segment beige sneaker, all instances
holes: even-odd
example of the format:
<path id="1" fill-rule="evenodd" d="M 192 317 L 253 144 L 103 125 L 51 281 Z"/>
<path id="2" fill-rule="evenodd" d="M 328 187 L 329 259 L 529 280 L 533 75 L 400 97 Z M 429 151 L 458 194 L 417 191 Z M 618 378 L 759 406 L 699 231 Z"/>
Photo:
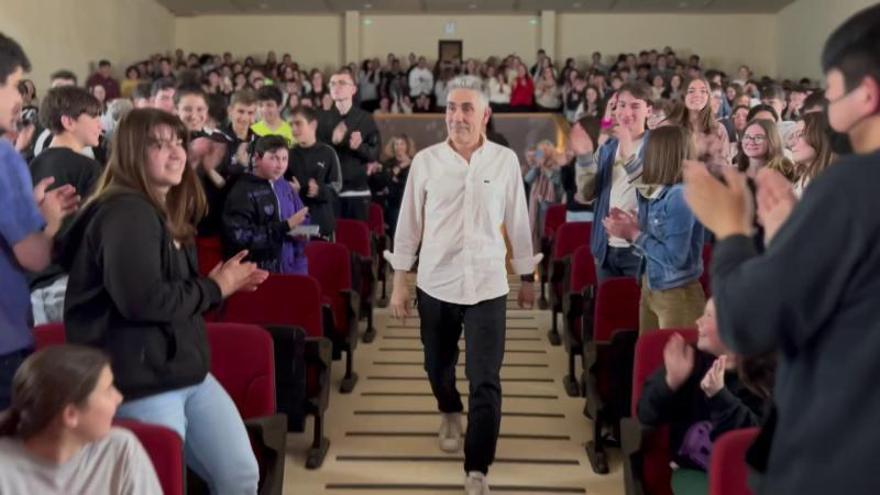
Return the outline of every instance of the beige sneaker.
<path id="1" fill-rule="evenodd" d="M 439 446 L 444 452 L 451 453 L 455 453 L 461 450 L 462 446 L 462 436 L 461 413 L 441 413 L 441 425 L 439 431 Z"/>
<path id="2" fill-rule="evenodd" d="M 465 495 L 489 495 L 490 493 L 489 485 L 486 476 L 482 472 L 476 471 L 469 472 L 465 481 Z"/>

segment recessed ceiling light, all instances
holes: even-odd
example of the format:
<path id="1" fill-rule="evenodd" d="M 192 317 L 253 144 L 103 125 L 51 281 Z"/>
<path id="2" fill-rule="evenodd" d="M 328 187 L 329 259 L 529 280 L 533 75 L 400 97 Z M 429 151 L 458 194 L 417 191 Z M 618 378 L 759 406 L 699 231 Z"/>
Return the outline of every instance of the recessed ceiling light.
<path id="1" fill-rule="evenodd" d="M 471 9 L 476 9 L 478 7 L 477 4 L 472 3 L 467 6 Z"/>
<path id="2" fill-rule="evenodd" d="M 364 9 L 370 9 L 374 6 L 372 4 L 368 3 L 367 3 L 363 5 Z"/>
<path id="3" fill-rule="evenodd" d="M 268 8 L 268 4 L 264 2 L 265 3 L 260 3 L 259 7 L 261 8 L 259 9 L 266 9 Z"/>
<path id="4" fill-rule="evenodd" d="M 582 7 L 582 3 L 580 2 L 576 2 L 572 4 L 573 9 L 574 8 L 578 8 Z"/>

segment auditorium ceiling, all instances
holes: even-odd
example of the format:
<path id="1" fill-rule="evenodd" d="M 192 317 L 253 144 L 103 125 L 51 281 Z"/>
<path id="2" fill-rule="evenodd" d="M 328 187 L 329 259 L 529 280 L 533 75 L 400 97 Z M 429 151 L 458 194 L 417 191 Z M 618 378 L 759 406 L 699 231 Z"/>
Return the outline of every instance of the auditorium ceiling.
<path id="1" fill-rule="evenodd" d="M 342 13 L 346 11 L 360 11 L 363 15 L 372 12 L 385 14 L 450 13 L 508 13 L 535 14 L 542 10 L 552 10 L 564 13 L 674 13 L 776 13 L 794 0 L 157 0 L 176 15 L 185 16 L 211 14 L 323 14 Z"/>

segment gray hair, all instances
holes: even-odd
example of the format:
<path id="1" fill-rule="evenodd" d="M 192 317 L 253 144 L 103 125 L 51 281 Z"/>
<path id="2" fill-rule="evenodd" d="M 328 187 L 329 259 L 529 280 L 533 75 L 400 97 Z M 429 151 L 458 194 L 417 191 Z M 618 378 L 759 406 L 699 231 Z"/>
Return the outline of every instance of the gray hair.
<path id="1" fill-rule="evenodd" d="M 448 93 L 450 93 L 454 90 L 467 90 L 475 92 L 478 96 L 481 105 L 485 108 L 489 108 L 489 103 L 487 95 L 484 93 L 482 81 L 473 77 L 457 76 L 448 82 L 447 89 Z"/>

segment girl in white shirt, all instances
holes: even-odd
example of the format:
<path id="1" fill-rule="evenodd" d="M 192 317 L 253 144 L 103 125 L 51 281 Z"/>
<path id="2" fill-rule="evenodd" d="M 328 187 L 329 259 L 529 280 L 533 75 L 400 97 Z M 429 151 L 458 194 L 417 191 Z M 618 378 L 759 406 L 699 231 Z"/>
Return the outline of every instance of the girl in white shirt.
<path id="1" fill-rule="evenodd" d="M 485 85 L 488 90 L 488 95 L 491 108 L 495 111 L 504 111 L 509 108 L 510 100 L 511 88 L 507 81 L 505 70 L 498 70 L 492 66 L 487 67 L 487 77 Z"/>
<path id="2" fill-rule="evenodd" d="M 542 71 L 540 79 L 536 80 L 535 89 L 535 102 L 539 108 L 545 111 L 558 111 L 561 105 L 561 92 L 554 75 L 552 67 L 546 66 Z"/>

